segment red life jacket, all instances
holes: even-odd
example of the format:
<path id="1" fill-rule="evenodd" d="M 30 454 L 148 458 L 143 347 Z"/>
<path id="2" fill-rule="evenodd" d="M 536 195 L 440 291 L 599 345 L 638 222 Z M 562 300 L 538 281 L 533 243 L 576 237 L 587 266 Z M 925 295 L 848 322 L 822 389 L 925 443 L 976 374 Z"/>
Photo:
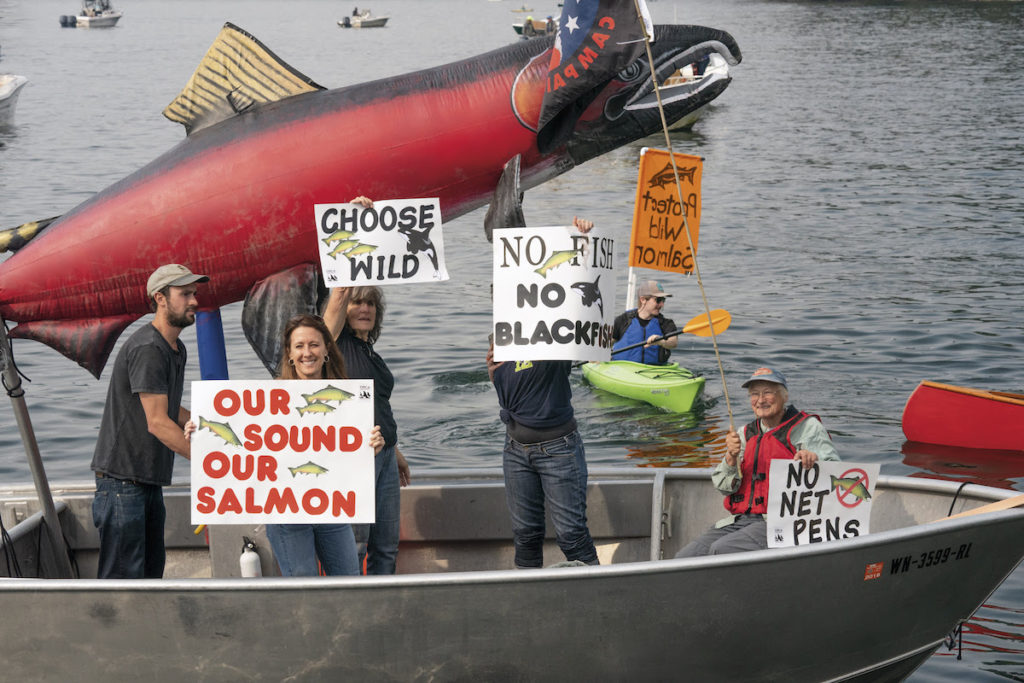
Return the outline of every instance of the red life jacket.
<path id="1" fill-rule="evenodd" d="M 769 483 L 768 474 L 772 460 L 783 458 L 791 460 L 797 451 L 789 438 L 793 430 L 806 419 L 813 417 L 820 420 L 818 416 L 809 414 L 789 406 L 783 416 L 783 421 L 776 427 L 766 432 L 761 431 L 760 421 L 756 419 L 744 427 L 746 445 L 740 465 L 741 482 L 738 491 L 724 498 L 724 506 L 730 512 L 736 514 L 762 514 L 766 512 Z"/>

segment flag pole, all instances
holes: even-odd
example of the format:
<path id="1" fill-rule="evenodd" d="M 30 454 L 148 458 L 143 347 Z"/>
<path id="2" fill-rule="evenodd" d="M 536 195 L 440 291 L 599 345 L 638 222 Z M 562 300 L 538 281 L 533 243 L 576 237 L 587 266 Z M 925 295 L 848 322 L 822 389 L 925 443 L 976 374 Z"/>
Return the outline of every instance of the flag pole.
<path id="1" fill-rule="evenodd" d="M 674 156 L 661 96 L 661 86 L 657 83 L 655 66 L 651 49 L 651 37 L 648 33 L 644 14 L 641 9 L 640 0 L 634 0 L 634 5 L 639 23 L 643 29 L 645 49 L 656 96 L 659 114 L 673 172 L 680 206 L 685 206 L 679 174 Z M 701 295 L 708 321 L 711 322 L 711 310 L 702 279 L 699 267 L 696 249 L 693 245 L 685 210 L 682 214 L 685 234 L 693 261 L 693 267 Z M 729 421 L 730 430 L 735 430 L 734 418 L 717 340 L 717 335 L 712 327 L 711 334 L 714 351 L 720 375 Z"/>

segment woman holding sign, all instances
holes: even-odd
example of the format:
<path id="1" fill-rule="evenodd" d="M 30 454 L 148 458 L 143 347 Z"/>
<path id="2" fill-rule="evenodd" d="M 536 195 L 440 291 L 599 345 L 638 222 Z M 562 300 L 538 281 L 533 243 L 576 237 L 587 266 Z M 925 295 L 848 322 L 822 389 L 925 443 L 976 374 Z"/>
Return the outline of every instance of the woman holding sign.
<path id="1" fill-rule="evenodd" d="M 352 378 L 374 380 L 375 422 L 380 425 L 383 438 L 383 447 L 375 456 L 375 523 L 355 526 L 359 543 L 365 545 L 367 575 L 395 574 L 399 541 L 400 487 L 409 485 L 410 470 L 405 458 L 397 446 L 397 425 L 389 402 L 394 385 L 394 378 L 384 359 L 372 348 L 381 332 L 385 306 L 382 291 L 377 287 L 362 286 L 350 288 L 335 288 L 331 290 L 324 312 L 324 321 L 337 342 Z"/>
<path id="2" fill-rule="evenodd" d="M 730 430 L 726 437 L 726 454 L 713 473 L 712 484 L 725 495 L 724 506 L 731 514 L 676 554 L 677 558 L 748 551 L 768 548 L 767 527 L 764 516 L 767 509 L 770 464 L 773 459 L 799 460 L 805 469 L 809 469 L 819 460 L 839 460 L 838 456 L 830 437 L 818 417 L 787 405 L 789 397 L 786 380 L 782 373 L 762 366 L 742 386 L 747 389 L 755 419 L 738 432 Z"/>
<path id="3" fill-rule="evenodd" d="M 319 576 L 318 561 L 326 575 L 359 575 L 358 555 L 352 528 L 350 524 L 267 524 L 267 535 L 283 576 Z M 322 320 L 307 313 L 290 318 L 284 329 L 282 343 L 283 352 L 278 371 L 278 380 L 348 379 L 343 358 Z M 385 445 L 379 426 L 374 426 L 369 443 L 376 453 Z M 195 429 L 195 423 L 189 421 L 184 428 L 187 439 Z"/>

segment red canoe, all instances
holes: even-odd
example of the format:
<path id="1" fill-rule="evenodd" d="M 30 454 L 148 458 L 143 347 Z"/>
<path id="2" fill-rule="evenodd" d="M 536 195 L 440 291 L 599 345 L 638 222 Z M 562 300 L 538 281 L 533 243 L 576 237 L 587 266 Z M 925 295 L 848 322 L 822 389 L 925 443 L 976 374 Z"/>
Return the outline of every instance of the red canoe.
<path id="1" fill-rule="evenodd" d="M 967 388 L 927 381 L 922 381 L 909 398 L 903 412 L 902 427 L 906 438 L 911 441 L 970 448 L 1024 451 L 1024 395 L 1004 392 Z"/>

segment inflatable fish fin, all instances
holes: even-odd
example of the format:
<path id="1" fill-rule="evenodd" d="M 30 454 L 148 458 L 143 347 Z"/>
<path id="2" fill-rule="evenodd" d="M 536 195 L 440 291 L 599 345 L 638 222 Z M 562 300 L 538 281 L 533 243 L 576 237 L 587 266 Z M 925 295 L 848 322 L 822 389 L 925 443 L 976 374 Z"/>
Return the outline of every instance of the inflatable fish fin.
<path id="1" fill-rule="evenodd" d="M 504 169 L 494 192 L 484 220 L 484 230 L 488 241 L 493 242 L 493 230 L 510 227 L 525 227 L 526 223 L 522 207 L 523 194 L 520 189 L 520 169 L 521 159 L 520 155 L 516 155 L 505 164 Z"/>
<path id="2" fill-rule="evenodd" d="M 0 231 L 0 254 L 7 251 L 14 252 L 24 246 L 33 238 L 52 223 L 57 220 L 60 216 L 48 218 L 23 224 L 17 227 Z"/>
<path id="3" fill-rule="evenodd" d="M 189 134 L 240 113 L 257 104 L 263 104 L 324 88 L 288 65 L 253 36 L 229 22 L 225 24 L 184 89 L 163 111 L 165 117 L 184 126 Z"/>
<path id="4" fill-rule="evenodd" d="M 317 299 L 318 267 L 310 263 L 304 263 L 284 271 L 279 272 L 255 283 L 246 294 L 243 306 L 241 321 L 246 338 L 272 376 L 276 376 L 281 355 L 281 334 L 289 318 L 301 313 L 317 314 Z"/>
<path id="5" fill-rule="evenodd" d="M 10 337 L 32 339 L 44 343 L 77 363 L 99 379 L 106 362 L 120 334 L 131 324 L 142 316 L 135 314 L 120 315 L 96 319 L 80 319 L 56 321 L 34 321 L 19 324 L 10 331 Z"/>

